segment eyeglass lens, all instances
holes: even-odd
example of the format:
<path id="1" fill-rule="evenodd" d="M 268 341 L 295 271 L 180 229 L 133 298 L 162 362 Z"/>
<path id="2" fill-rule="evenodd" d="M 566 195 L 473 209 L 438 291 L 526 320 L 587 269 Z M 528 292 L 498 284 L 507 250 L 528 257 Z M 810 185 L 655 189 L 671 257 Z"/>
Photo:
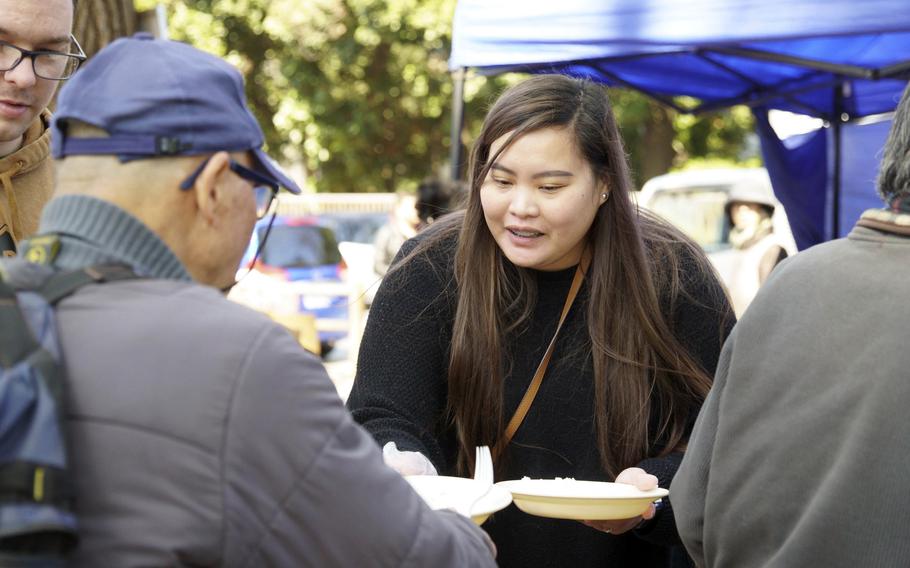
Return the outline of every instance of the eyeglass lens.
<path id="1" fill-rule="evenodd" d="M 257 218 L 262 219 L 268 213 L 274 196 L 274 190 L 268 186 L 256 186 L 254 189 L 254 193 L 256 205 Z"/>
<path id="2" fill-rule="evenodd" d="M 76 57 L 61 53 L 33 53 L 29 54 L 16 46 L 5 43 L 0 43 L 0 71 L 8 71 L 14 68 L 27 57 L 31 58 L 31 61 L 35 75 L 42 78 L 56 80 L 69 78 L 75 70 L 80 60 Z"/>

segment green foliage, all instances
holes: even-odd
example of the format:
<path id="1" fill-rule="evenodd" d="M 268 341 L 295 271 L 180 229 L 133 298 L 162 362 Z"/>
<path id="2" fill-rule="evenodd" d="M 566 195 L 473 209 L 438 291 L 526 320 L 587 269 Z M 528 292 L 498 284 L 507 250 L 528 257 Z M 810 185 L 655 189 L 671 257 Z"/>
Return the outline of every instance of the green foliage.
<path id="1" fill-rule="evenodd" d="M 708 113 L 703 115 L 677 114 L 674 120 L 674 126 L 677 133 L 677 148 L 678 158 L 675 165 L 682 166 L 689 158 L 706 158 L 735 163 L 748 158 L 742 156 L 747 137 L 754 131 L 754 119 L 749 108 L 744 106 L 738 106 L 722 111 Z"/>
<path id="2" fill-rule="evenodd" d="M 653 124 L 657 103 L 639 92 L 626 89 L 610 89 L 610 95 L 615 117 L 619 125 L 621 133 L 629 159 L 629 163 L 635 179 L 640 180 L 645 156 L 645 140 L 648 127 Z"/>
<path id="3" fill-rule="evenodd" d="M 265 130 L 267 146 L 286 163 L 301 165 L 310 188 L 321 192 L 388 191 L 412 187 L 423 177 L 447 172 L 453 85 L 447 69 L 454 0 L 162 0 L 168 11 L 171 36 L 226 58 L 245 74 L 248 103 Z M 736 156 L 751 125 L 738 114 L 730 121 L 723 115 L 690 119 L 671 113 L 637 93 L 616 90 L 614 101 L 635 172 L 665 170 L 681 159 L 696 156 Z M 506 85 L 516 82 L 516 76 L 470 76 L 465 87 L 466 110 L 463 140 L 468 148 L 489 105 Z M 665 142 L 675 159 L 646 162 L 655 156 L 655 119 L 669 119 L 679 132 L 677 140 Z M 157 0 L 136 0 L 137 9 L 150 9 Z"/>
<path id="4" fill-rule="evenodd" d="M 754 136 L 754 120 L 749 108 L 741 106 L 702 115 L 679 113 L 639 92 L 626 89 L 610 89 L 610 96 L 626 147 L 633 176 L 639 186 L 649 178 L 672 169 L 688 169 L 701 167 L 760 166 L 760 158 L 749 154 L 749 138 Z M 681 98 L 677 103 L 683 108 L 695 108 L 697 101 Z"/>
<path id="5" fill-rule="evenodd" d="M 320 191 L 394 191 L 440 171 L 448 158 L 452 86 L 447 67 L 454 0 L 192 0 L 187 2 L 167 1 L 172 37 L 227 58 L 246 74 L 248 102 L 265 130 L 268 147 L 279 151 L 286 162 L 303 164 L 309 185 Z M 476 81 L 469 90 L 468 105 L 485 100 L 504 80 Z"/>
<path id="6" fill-rule="evenodd" d="M 744 157 L 693 157 L 672 167 L 672 171 L 679 171 L 703 169 L 711 169 L 737 167 L 746 168 L 761 167 L 763 164 L 759 155 Z"/>

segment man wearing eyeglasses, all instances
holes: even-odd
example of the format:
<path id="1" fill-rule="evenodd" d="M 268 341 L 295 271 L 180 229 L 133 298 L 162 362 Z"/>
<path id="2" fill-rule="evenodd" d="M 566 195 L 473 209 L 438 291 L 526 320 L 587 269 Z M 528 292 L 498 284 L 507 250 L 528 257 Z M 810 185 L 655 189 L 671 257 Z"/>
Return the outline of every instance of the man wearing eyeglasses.
<path id="1" fill-rule="evenodd" d="M 23 242 L 20 256 L 0 263 L 7 274 L 42 263 L 63 271 L 110 264 L 128 265 L 139 277 L 83 287 L 58 305 L 57 323 L 67 375 L 66 427 L 80 541 L 71 558 L 71 566 L 495 566 L 485 534 L 468 519 L 450 511 L 432 512 L 403 478 L 383 464 L 379 447 L 349 416 L 318 358 L 306 352 L 286 330 L 263 315 L 226 300 L 220 291 L 230 286 L 257 219 L 265 216 L 279 187 L 298 194 L 300 190 L 262 150 L 262 130 L 246 106 L 240 73 L 223 61 L 186 45 L 139 35 L 118 40 L 101 50 L 61 91 L 53 126 L 53 153 L 57 161 L 57 190 L 43 213 L 39 234 Z"/>
<path id="2" fill-rule="evenodd" d="M 47 107 L 60 83 L 71 76 L 86 57 L 71 33 L 74 8 L 74 0 L 0 0 L 0 256 L 15 255 L 17 243 L 35 232 L 42 208 L 51 196 L 53 188 L 53 170 L 49 154 L 50 116 Z"/>

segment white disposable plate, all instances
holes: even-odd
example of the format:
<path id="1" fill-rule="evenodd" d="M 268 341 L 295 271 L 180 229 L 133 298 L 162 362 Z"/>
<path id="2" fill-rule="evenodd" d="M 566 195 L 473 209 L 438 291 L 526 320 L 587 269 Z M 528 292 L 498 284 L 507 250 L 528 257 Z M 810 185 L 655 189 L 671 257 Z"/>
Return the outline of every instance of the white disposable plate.
<path id="1" fill-rule="evenodd" d="M 631 485 L 607 482 L 587 481 L 568 479 L 531 479 L 527 479 L 500 482 L 496 485 L 509 491 L 517 507 L 529 514 L 553 518 L 583 520 L 615 520 L 635 517 L 645 512 L 649 504 L 669 494 L 668 490 L 660 488 L 648 491 L 641 491 Z"/>
<path id="2" fill-rule="evenodd" d="M 405 478 L 430 507 L 435 510 L 454 508 L 459 505 L 473 501 L 483 489 L 473 479 L 456 477 L 424 475 L 405 476 Z M 512 495 L 505 489 L 494 484 L 487 494 L 476 502 L 471 509 L 471 518 L 478 525 L 483 523 L 491 514 L 504 508 L 512 502 Z"/>

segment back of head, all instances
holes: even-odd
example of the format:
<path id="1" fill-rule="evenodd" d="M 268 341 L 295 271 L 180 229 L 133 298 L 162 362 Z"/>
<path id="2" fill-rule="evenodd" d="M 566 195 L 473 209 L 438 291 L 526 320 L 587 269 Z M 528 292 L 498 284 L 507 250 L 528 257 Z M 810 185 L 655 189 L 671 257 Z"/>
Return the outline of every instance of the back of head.
<path id="1" fill-rule="evenodd" d="M 422 180 L 417 189 L 417 214 L 422 224 L 427 225 L 433 222 L 440 217 L 458 208 L 463 197 L 464 188 L 461 183 L 433 177 Z"/>
<path id="2" fill-rule="evenodd" d="M 102 49 L 61 91 L 53 124 L 52 150 L 55 158 L 62 159 L 71 155 L 115 155 L 122 162 L 140 159 L 180 156 L 203 156 L 220 151 L 253 153 L 256 169 L 290 191 L 300 193 L 299 187 L 261 150 L 264 140 L 261 129 L 246 104 L 242 78 L 237 70 L 219 58 L 182 43 L 155 39 L 150 34 L 140 33 L 130 38 L 121 38 Z M 107 135 L 103 138 L 74 136 L 67 129 L 72 120 L 103 130 Z"/>
<path id="3" fill-rule="evenodd" d="M 53 123 L 52 152 L 58 163 L 58 193 L 71 204 L 73 195 L 95 197 L 133 216 L 166 245 L 196 281 L 223 288 L 231 284 L 257 218 L 263 216 L 280 186 L 297 194 L 301 190 L 262 150 L 264 135 L 246 104 L 242 77 L 236 69 L 219 58 L 182 43 L 155 39 L 148 34 L 137 34 L 130 38 L 121 38 L 102 49 L 62 90 Z M 120 213 L 108 208 L 103 218 L 111 223 Z M 78 222 L 74 215 L 62 222 Z M 104 208 L 95 202 L 91 209 Z"/>
<path id="4" fill-rule="evenodd" d="M 895 112 L 890 132 L 884 148 L 877 184 L 879 194 L 887 204 L 898 198 L 905 199 L 910 195 L 910 84 L 904 92 Z"/>

